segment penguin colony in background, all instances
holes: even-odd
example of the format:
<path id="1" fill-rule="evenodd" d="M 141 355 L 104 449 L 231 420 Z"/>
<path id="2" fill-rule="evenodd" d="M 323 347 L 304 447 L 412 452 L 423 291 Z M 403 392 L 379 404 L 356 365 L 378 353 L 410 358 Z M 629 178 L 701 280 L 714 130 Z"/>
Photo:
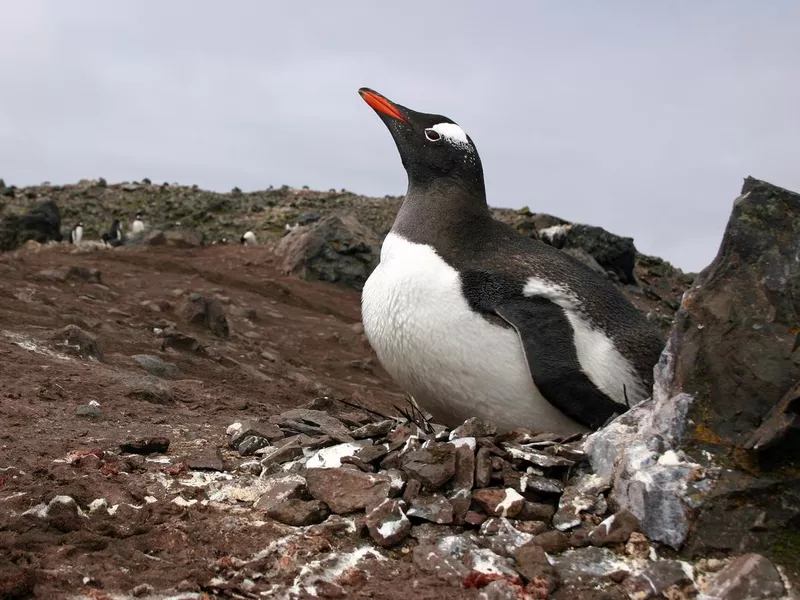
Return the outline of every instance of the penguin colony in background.
<path id="1" fill-rule="evenodd" d="M 473 416 L 493 421 L 502 429 L 521 427 L 567 435 L 594 429 L 651 395 L 654 368 L 664 344 L 658 332 L 612 283 L 571 256 L 492 218 L 487 202 L 481 161 L 474 143 L 460 126 L 445 116 L 417 112 L 392 102 L 369 88 L 358 90 L 368 105 L 374 109 L 392 135 L 408 177 L 408 192 L 381 249 L 380 263 L 363 286 L 362 315 L 366 335 L 388 374 L 438 421 L 452 427 Z"/>
<path id="2" fill-rule="evenodd" d="M 244 234 L 243 234 L 240 240 L 241 244 L 246 245 L 252 245 L 256 244 L 256 237 L 252 231 L 248 231 Z"/>

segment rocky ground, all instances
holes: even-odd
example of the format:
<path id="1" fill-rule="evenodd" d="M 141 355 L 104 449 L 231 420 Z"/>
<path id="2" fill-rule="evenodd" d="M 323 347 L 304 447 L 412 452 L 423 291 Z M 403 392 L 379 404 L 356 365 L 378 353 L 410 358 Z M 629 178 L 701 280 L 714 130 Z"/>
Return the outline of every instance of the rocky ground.
<path id="1" fill-rule="evenodd" d="M 748 553 L 748 547 L 690 557 L 641 533 L 648 527 L 609 494 L 609 481 L 595 474 L 581 440 L 562 440 L 543 432 L 496 433 L 490 424 L 471 422 L 452 432 L 425 423 L 379 367 L 361 331 L 358 292 L 347 287 L 288 276 L 286 246 L 308 248 L 291 237 L 311 234 L 313 228 L 280 239 L 282 227 L 299 215 L 284 215 L 285 202 L 250 211 L 276 210 L 272 242 L 255 246 L 225 245 L 179 248 L 163 244 L 110 247 L 31 244 L 0 256 L 0 580 L 0 598 L 212 598 L 397 598 L 412 595 L 422 598 L 789 598 L 798 581 L 797 556 Z M 668 333 L 683 292 L 693 280 L 658 259 L 636 256 L 634 285 L 616 281 L 632 301 Z M 106 186 L 90 183 L 47 190 L 46 195 L 73 194 L 98 214 L 96 223 L 106 225 L 108 206 L 99 204 L 96 194 L 143 194 L 142 187 L 175 193 L 171 186 Z M 360 200 L 371 208 L 355 214 L 380 239 L 390 209 L 371 199 Z M 11 209 L 44 196 L 37 187 L 4 196 Z M 537 218 L 522 210 L 503 217 L 523 229 Z M 683 454 L 667 451 L 656 462 L 665 468 L 685 463 Z M 274 190 L 302 198 L 329 197 L 316 192 Z M 304 276 L 320 279 L 320 270 L 306 260 Z M 533 232 L 562 224 L 546 219 Z M 230 223 L 231 232 L 253 223 Z M 184 207 L 168 218 L 184 218 Z M 64 201 L 61 216 L 73 209 Z"/>

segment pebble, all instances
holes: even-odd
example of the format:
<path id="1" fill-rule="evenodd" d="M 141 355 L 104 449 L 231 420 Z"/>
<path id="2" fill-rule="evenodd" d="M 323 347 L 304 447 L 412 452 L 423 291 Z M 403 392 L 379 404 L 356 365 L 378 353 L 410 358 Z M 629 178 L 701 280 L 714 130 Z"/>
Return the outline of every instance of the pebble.
<path id="1" fill-rule="evenodd" d="M 437 493 L 429 494 L 422 493 L 411 499 L 409 508 L 407 512 L 408 516 L 424 519 L 439 524 L 448 524 L 453 522 L 453 505 L 442 495 Z"/>
<path id="2" fill-rule="evenodd" d="M 156 453 L 163 454 L 167 452 L 170 444 L 170 439 L 163 437 L 150 437 L 148 438 L 141 438 L 125 442 L 119 445 L 121 452 L 127 453 L 144 455 Z"/>
<path id="3" fill-rule="evenodd" d="M 410 476 L 418 480 L 428 490 L 435 491 L 442 487 L 455 474 L 455 461 L 456 449 L 451 443 L 430 445 L 430 447 L 409 452 L 403 456 L 400 467 Z"/>
<path id="4" fill-rule="evenodd" d="M 388 498 L 391 487 L 391 480 L 387 475 L 366 473 L 353 469 L 342 467 L 338 468 L 313 468 L 307 470 L 306 475 L 308 490 L 313 497 L 326 503 L 335 514 L 346 514 L 365 509 L 369 506 L 374 506 Z"/>
<path id="5" fill-rule="evenodd" d="M 388 497 L 366 514 L 366 524 L 371 537 L 379 545 L 387 548 L 395 545 L 407 537 L 411 529 L 411 523 L 402 509 L 400 501 Z"/>
<path id="6" fill-rule="evenodd" d="M 86 405 L 81 405 L 77 407 L 75 412 L 76 416 L 81 417 L 95 419 L 100 419 L 103 415 L 99 407 L 99 406 L 88 404 Z"/>
<path id="7" fill-rule="evenodd" d="M 306 526 L 323 522 L 328 516 L 330 512 L 326 504 L 318 500 L 312 500 L 308 501 L 297 498 L 291 498 L 269 505 L 266 509 L 266 515 L 271 518 L 285 524 L 295 526 Z"/>

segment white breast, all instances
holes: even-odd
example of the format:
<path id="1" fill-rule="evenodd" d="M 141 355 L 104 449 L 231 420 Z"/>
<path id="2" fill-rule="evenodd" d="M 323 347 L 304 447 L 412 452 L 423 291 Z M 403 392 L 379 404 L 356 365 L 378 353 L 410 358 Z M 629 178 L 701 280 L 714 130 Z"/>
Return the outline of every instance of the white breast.
<path id="1" fill-rule="evenodd" d="M 560 433 L 571 433 L 585 429 L 564 415 L 543 398 L 532 380 L 519 338 L 513 329 L 492 324 L 470 309 L 462 294 L 459 274 L 429 246 L 410 242 L 391 232 L 384 241 L 379 265 L 365 284 L 362 299 L 362 314 L 365 331 L 382 364 L 389 374 L 441 423 L 454 427 L 473 415 L 495 422 L 503 429 L 525 426 L 532 429 Z"/>
<path id="2" fill-rule="evenodd" d="M 83 227 L 79 226 L 76 226 L 73 232 L 73 242 L 76 244 L 80 243 L 80 242 L 82 238 L 83 231 Z"/>
<path id="3" fill-rule="evenodd" d="M 134 234 L 142 232 L 144 229 L 144 225 L 143 221 L 137 219 L 133 221 L 132 226 L 132 231 Z"/>

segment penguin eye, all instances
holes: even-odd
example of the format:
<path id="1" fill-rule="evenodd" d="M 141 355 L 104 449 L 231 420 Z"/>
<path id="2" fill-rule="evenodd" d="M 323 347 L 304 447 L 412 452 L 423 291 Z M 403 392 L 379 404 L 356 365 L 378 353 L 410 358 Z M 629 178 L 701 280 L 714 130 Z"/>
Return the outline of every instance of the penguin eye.
<path id="1" fill-rule="evenodd" d="M 440 134 L 432 128 L 427 128 L 429 129 L 425 129 L 425 137 L 430 141 L 435 142 L 440 140 L 441 138 Z"/>

